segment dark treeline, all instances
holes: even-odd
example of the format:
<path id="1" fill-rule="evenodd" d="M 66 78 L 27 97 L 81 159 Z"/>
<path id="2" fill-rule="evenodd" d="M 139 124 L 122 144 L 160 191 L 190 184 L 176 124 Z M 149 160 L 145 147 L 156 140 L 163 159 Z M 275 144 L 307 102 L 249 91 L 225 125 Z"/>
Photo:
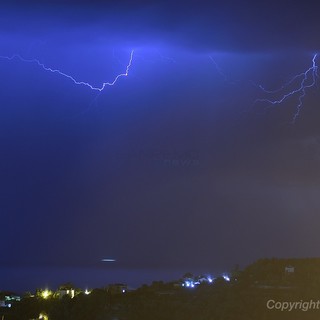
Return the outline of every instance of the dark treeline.
<path id="1" fill-rule="evenodd" d="M 16 302 L 10 310 L 4 310 L 5 320 L 23 320 L 38 319 L 41 313 L 42 319 L 59 320 L 180 320 L 213 320 L 217 319 L 244 320 L 253 320 L 320 319 L 320 309 L 283 311 L 266 308 L 269 300 L 284 302 L 320 300 L 320 259 L 296 260 L 263 259 L 256 262 L 242 271 L 234 270 L 230 283 L 220 278 L 216 279 L 212 284 L 205 283 L 193 288 L 184 288 L 173 283 L 154 282 L 150 287 L 145 285 L 134 291 L 123 294 L 113 294 L 103 289 L 94 289 L 90 295 L 78 294 L 72 299 L 70 297 L 43 299 L 39 297 L 24 297 L 21 302 Z"/>

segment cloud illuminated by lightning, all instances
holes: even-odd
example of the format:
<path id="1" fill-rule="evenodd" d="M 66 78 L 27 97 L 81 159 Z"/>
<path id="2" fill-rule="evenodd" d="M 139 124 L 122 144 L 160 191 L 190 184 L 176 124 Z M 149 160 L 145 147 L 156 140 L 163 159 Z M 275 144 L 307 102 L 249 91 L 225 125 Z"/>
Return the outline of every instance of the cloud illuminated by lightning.
<path id="1" fill-rule="evenodd" d="M 63 72 L 58 69 L 54 69 L 47 66 L 36 59 L 26 59 L 21 56 L 22 55 L 16 54 L 15 54 L 11 56 L 0 56 L 1 59 L 12 60 L 17 59 L 23 62 L 36 64 L 44 70 L 49 72 L 56 73 L 69 79 L 75 84 L 89 87 L 92 90 L 98 91 L 100 92 L 104 90 L 106 86 L 111 86 L 115 85 L 119 78 L 128 76 L 130 68 L 131 67 L 133 58 L 134 50 L 132 50 L 130 54 L 130 58 L 124 73 L 121 73 L 116 76 L 113 81 L 109 82 L 105 82 L 99 87 L 94 86 L 87 82 L 77 80 L 72 76 Z"/>
<path id="2" fill-rule="evenodd" d="M 294 124 L 299 116 L 303 105 L 303 100 L 306 95 L 306 90 L 310 88 L 315 86 L 317 81 L 318 75 L 318 67 L 316 62 L 317 54 L 314 54 L 312 61 L 312 65 L 305 71 L 301 73 L 296 75 L 288 82 L 278 89 L 274 90 L 269 90 L 265 89 L 262 85 L 257 85 L 264 93 L 269 94 L 274 94 L 283 92 L 279 99 L 275 99 L 267 98 L 261 99 L 257 99 L 254 103 L 266 103 L 270 106 L 268 108 L 281 104 L 290 98 L 297 97 L 298 100 L 295 111 L 292 118 L 292 123 Z M 296 88 L 288 92 L 284 92 L 286 90 L 292 87 L 292 86 L 296 86 Z"/>

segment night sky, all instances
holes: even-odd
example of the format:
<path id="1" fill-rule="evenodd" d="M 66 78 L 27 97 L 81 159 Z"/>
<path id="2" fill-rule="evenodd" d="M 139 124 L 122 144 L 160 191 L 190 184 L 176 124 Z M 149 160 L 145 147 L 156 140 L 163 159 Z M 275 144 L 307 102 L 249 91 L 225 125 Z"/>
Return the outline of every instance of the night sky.
<path id="1" fill-rule="evenodd" d="M 312 58 L 320 49 L 320 29 L 319 8 L 296 1 L 265 1 L 181 2 L 161 2 L 123 1 L 117 2 L 77 1 L 77 5 L 59 1 L 2 1 L 0 15 L 0 56 L 20 55 L 25 59 L 37 59 L 46 66 L 96 86 L 113 79 L 125 71 L 132 49 L 134 54 L 128 77 L 121 77 L 114 86 L 107 87 L 100 93 L 85 86 L 75 84 L 64 76 L 44 70 L 35 63 L 0 58 L 0 151 L 1 269 L 82 267 L 161 270 L 167 268 L 179 269 L 182 273 L 199 267 L 214 270 L 229 269 L 236 264 L 243 266 L 261 257 L 319 257 L 320 225 L 320 88 L 317 84 L 307 89 L 299 117 L 291 124 L 299 100 L 296 94 L 274 107 L 255 99 L 271 98 L 275 99 L 299 86 L 299 78 L 281 92 L 269 95 L 260 90 L 259 84 L 270 90 L 277 89 L 312 66 Z M 104 258 L 117 259 L 114 263 L 101 263 Z M 0 283 L 10 284 L 10 278 L 4 279 L 0 277 Z M 13 289 L 20 286 L 12 280 Z M 314 60 L 320 64 L 320 57 Z"/>

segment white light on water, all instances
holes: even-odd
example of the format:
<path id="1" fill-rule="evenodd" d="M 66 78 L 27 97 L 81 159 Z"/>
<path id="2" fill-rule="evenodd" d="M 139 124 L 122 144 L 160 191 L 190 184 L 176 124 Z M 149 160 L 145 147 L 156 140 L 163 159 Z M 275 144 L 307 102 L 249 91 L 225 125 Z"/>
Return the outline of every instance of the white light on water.
<path id="1" fill-rule="evenodd" d="M 114 262 L 117 260 L 110 258 L 106 258 L 101 260 L 103 262 Z"/>

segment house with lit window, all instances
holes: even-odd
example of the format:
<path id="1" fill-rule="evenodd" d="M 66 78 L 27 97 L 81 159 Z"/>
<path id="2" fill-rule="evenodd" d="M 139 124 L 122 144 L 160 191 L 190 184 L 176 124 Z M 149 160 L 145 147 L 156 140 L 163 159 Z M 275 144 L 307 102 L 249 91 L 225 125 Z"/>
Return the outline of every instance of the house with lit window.
<path id="1" fill-rule="evenodd" d="M 70 298 L 74 298 L 75 294 L 75 289 L 70 285 L 63 285 L 61 286 L 60 286 L 56 293 L 57 293 L 57 295 L 61 298 L 65 296 L 69 296 Z"/>

